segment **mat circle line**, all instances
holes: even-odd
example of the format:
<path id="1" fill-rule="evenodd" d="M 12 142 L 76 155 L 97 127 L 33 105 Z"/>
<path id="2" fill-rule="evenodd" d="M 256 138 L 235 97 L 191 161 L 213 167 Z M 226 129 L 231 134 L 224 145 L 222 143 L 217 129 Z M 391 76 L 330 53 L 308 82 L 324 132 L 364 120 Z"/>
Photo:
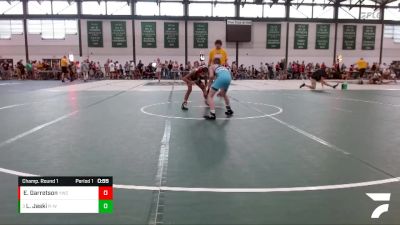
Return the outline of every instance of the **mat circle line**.
<path id="1" fill-rule="evenodd" d="M 113 187 L 117 189 L 134 190 L 154 191 L 158 191 L 185 192 L 201 192 L 224 193 L 265 193 L 288 192 L 294 192 L 317 191 L 324 191 L 331 190 L 348 189 L 372 186 L 381 185 L 400 182 L 400 176 L 391 178 L 376 180 L 342 184 L 338 184 L 315 186 L 308 186 L 286 187 L 260 188 L 220 188 L 188 187 L 155 186 L 148 186 L 125 184 L 113 184 Z M 0 173 L 9 174 L 19 176 L 39 176 L 41 175 L 34 174 L 18 171 L 2 168 L 0 168 Z"/>
<path id="2" fill-rule="evenodd" d="M 146 111 L 146 109 L 156 106 L 163 105 L 165 105 L 173 103 L 181 103 L 179 102 L 162 102 L 160 103 L 156 103 L 148 105 L 141 107 L 140 111 L 145 114 L 150 116 L 154 116 L 163 118 L 172 119 L 195 120 L 204 120 L 204 118 L 200 117 L 190 117 L 172 116 L 153 113 Z M 256 119 L 268 117 L 275 116 L 282 113 L 283 109 L 275 105 L 274 105 L 263 103 L 247 102 L 243 102 L 241 103 L 247 104 L 260 105 L 272 107 L 276 109 L 277 109 L 277 111 L 273 113 L 269 114 L 265 114 L 257 116 L 241 117 L 217 118 L 217 120 L 241 120 Z"/>

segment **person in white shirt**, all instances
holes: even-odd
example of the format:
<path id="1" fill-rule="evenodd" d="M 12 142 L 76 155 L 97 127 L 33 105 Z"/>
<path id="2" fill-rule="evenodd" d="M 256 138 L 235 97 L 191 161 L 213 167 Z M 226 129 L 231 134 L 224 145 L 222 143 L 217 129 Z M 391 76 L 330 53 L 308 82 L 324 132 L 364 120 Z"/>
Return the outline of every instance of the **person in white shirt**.
<path id="1" fill-rule="evenodd" d="M 389 66 L 385 63 L 383 63 L 382 67 L 381 65 L 382 73 L 382 74 L 384 77 L 389 76 L 391 72 Z"/>
<path id="2" fill-rule="evenodd" d="M 179 65 L 177 61 L 176 60 L 173 64 L 172 73 L 173 77 L 172 75 L 173 79 L 176 79 L 179 75 Z"/>
<path id="3" fill-rule="evenodd" d="M 266 68 L 264 64 L 261 62 L 260 65 L 260 69 L 259 67 L 260 73 L 260 77 L 263 79 L 265 79 L 266 72 Z"/>
<path id="4" fill-rule="evenodd" d="M 89 66 L 88 60 L 84 60 L 82 63 L 81 67 L 81 71 L 83 75 L 84 81 L 85 82 L 87 82 L 88 78 Z"/>
<path id="5" fill-rule="evenodd" d="M 119 79 L 120 75 L 120 65 L 118 61 L 116 61 L 115 64 L 115 73 L 116 79 Z"/>
<path id="6" fill-rule="evenodd" d="M 111 79 L 115 79 L 115 74 L 116 76 L 115 71 L 115 65 L 111 59 L 109 65 L 109 66 Z"/>
<path id="7" fill-rule="evenodd" d="M 136 65 L 135 67 L 135 62 L 133 61 L 131 61 L 130 66 L 130 75 L 131 79 L 133 79 L 133 75 L 135 70 Z"/>
<path id="8" fill-rule="evenodd" d="M 395 83 L 397 83 L 396 76 L 396 75 L 391 69 L 390 65 L 389 65 L 385 63 L 383 63 L 382 70 L 382 75 L 383 79 L 390 80 L 391 80 Z"/>
<path id="9" fill-rule="evenodd" d="M 157 58 L 156 65 L 156 78 L 157 76 L 159 83 L 161 78 L 162 64 L 160 58 Z"/>

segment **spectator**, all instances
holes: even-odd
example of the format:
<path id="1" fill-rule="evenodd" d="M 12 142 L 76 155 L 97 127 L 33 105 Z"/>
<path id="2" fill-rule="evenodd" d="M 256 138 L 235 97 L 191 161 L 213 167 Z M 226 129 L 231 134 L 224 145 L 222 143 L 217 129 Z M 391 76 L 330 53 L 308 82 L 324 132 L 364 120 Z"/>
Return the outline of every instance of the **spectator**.
<path id="1" fill-rule="evenodd" d="M 66 58 L 65 54 L 61 60 L 61 81 L 64 82 L 65 82 L 65 76 L 68 76 L 68 65 L 69 63 L 67 57 Z M 43 69 L 43 67 L 45 66 L 41 65 Z"/>
<path id="2" fill-rule="evenodd" d="M 130 73 L 130 65 L 128 61 L 127 60 L 124 66 L 125 74 L 125 78 L 129 77 Z"/>
<path id="3" fill-rule="evenodd" d="M 299 68 L 300 77 L 301 79 L 305 79 L 305 64 L 303 60 L 302 63 Z"/>
<path id="4" fill-rule="evenodd" d="M 117 61 L 118 65 L 118 68 L 117 66 L 119 73 L 119 77 L 117 78 L 123 78 L 124 74 L 124 66 L 120 63 Z"/>
<path id="5" fill-rule="evenodd" d="M 161 79 L 162 65 L 160 58 L 157 58 L 156 63 L 156 76 L 159 82 L 160 82 Z"/>
<path id="6" fill-rule="evenodd" d="M 233 61 L 232 64 L 231 68 L 233 79 L 236 80 L 238 75 L 238 69 L 237 65 L 235 61 Z"/>
<path id="7" fill-rule="evenodd" d="M 269 79 L 274 79 L 273 68 L 273 63 L 272 65 L 267 63 L 266 64 L 267 70 L 268 72 L 266 78 Z"/>
<path id="8" fill-rule="evenodd" d="M 81 66 L 81 71 L 83 76 L 84 82 L 87 82 L 89 78 L 89 64 L 88 60 L 84 60 Z"/>
<path id="9" fill-rule="evenodd" d="M 26 78 L 25 66 L 23 65 L 22 60 L 21 60 L 17 62 L 17 67 L 16 65 L 17 69 L 18 79 L 21 80 L 25 80 Z"/>
<path id="10" fill-rule="evenodd" d="M 139 60 L 138 67 L 140 74 L 140 76 L 143 76 L 143 67 L 144 65 L 141 60 Z"/>
<path id="11" fill-rule="evenodd" d="M 176 60 L 173 64 L 172 73 L 172 77 L 174 80 L 177 79 L 177 78 L 179 74 L 179 65 L 177 61 Z"/>
<path id="12" fill-rule="evenodd" d="M 172 74 L 173 64 L 172 60 L 170 60 L 167 67 L 169 69 L 167 71 L 169 79 L 172 79 Z"/>
<path id="13" fill-rule="evenodd" d="M 135 69 L 136 65 L 135 67 L 135 63 L 132 59 L 132 61 L 130 61 L 129 70 L 129 77 L 130 79 L 134 79 L 134 75 Z"/>
<path id="14" fill-rule="evenodd" d="M 25 66 L 27 74 L 27 78 L 29 79 L 33 79 L 33 66 L 31 62 L 32 61 L 28 61 Z"/>
<path id="15" fill-rule="evenodd" d="M 11 69 L 9 64 L 5 59 L 2 64 L 2 68 L 3 72 L 2 71 L 3 76 L 2 74 L 2 79 L 5 80 L 11 79 L 10 73 L 11 75 Z"/>
<path id="16" fill-rule="evenodd" d="M 115 75 L 115 79 L 119 79 L 120 77 L 120 65 L 118 61 L 115 61 L 114 65 Z"/>
<path id="17" fill-rule="evenodd" d="M 109 63 L 108 67 L 109 65 L 110 75 L 111 79 L 116 79 L 116 69 L 115 65 L 111 59 Z"/>
<path id="18" fill-rule="evenodd" d="M 266 70 L 267 70 L 265 66 L 263 65 L 265 64 L 261 62 L 260 65 L 259 71 L 260 73 L 260 77 L 258 77 L 264 80 L 266 75 Z"/>

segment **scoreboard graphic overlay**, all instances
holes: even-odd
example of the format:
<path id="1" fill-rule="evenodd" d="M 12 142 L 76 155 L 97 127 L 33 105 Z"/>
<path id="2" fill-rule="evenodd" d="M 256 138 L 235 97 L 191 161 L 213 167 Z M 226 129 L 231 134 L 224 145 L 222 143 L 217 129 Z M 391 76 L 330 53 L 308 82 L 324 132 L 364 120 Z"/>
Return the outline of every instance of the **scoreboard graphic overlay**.
<path id="1" fill-rule="evenodd" d="M 105 214 L 113 212 L 113 177 L 18 177 L 18 213 L 97 213 Z"/>

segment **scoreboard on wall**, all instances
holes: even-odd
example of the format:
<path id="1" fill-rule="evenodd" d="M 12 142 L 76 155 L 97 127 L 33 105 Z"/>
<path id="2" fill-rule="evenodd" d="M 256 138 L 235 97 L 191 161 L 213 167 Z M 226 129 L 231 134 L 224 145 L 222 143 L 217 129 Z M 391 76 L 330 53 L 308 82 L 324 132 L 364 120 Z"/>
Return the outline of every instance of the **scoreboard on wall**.
<path id="1" fill-rule="evenodd" d="M 112 177 L 18 177 L 18 212 L 21 213 L 103 213 L 113 213 L 113 181 Z"/>
<path id="2" fill-rule="evenodd" d="M 252 27 L 252 21 L 244 20 L 227 20 L 226 23 L 226 41 L 229 42 L 249 42 L 251 41 Z"/>

